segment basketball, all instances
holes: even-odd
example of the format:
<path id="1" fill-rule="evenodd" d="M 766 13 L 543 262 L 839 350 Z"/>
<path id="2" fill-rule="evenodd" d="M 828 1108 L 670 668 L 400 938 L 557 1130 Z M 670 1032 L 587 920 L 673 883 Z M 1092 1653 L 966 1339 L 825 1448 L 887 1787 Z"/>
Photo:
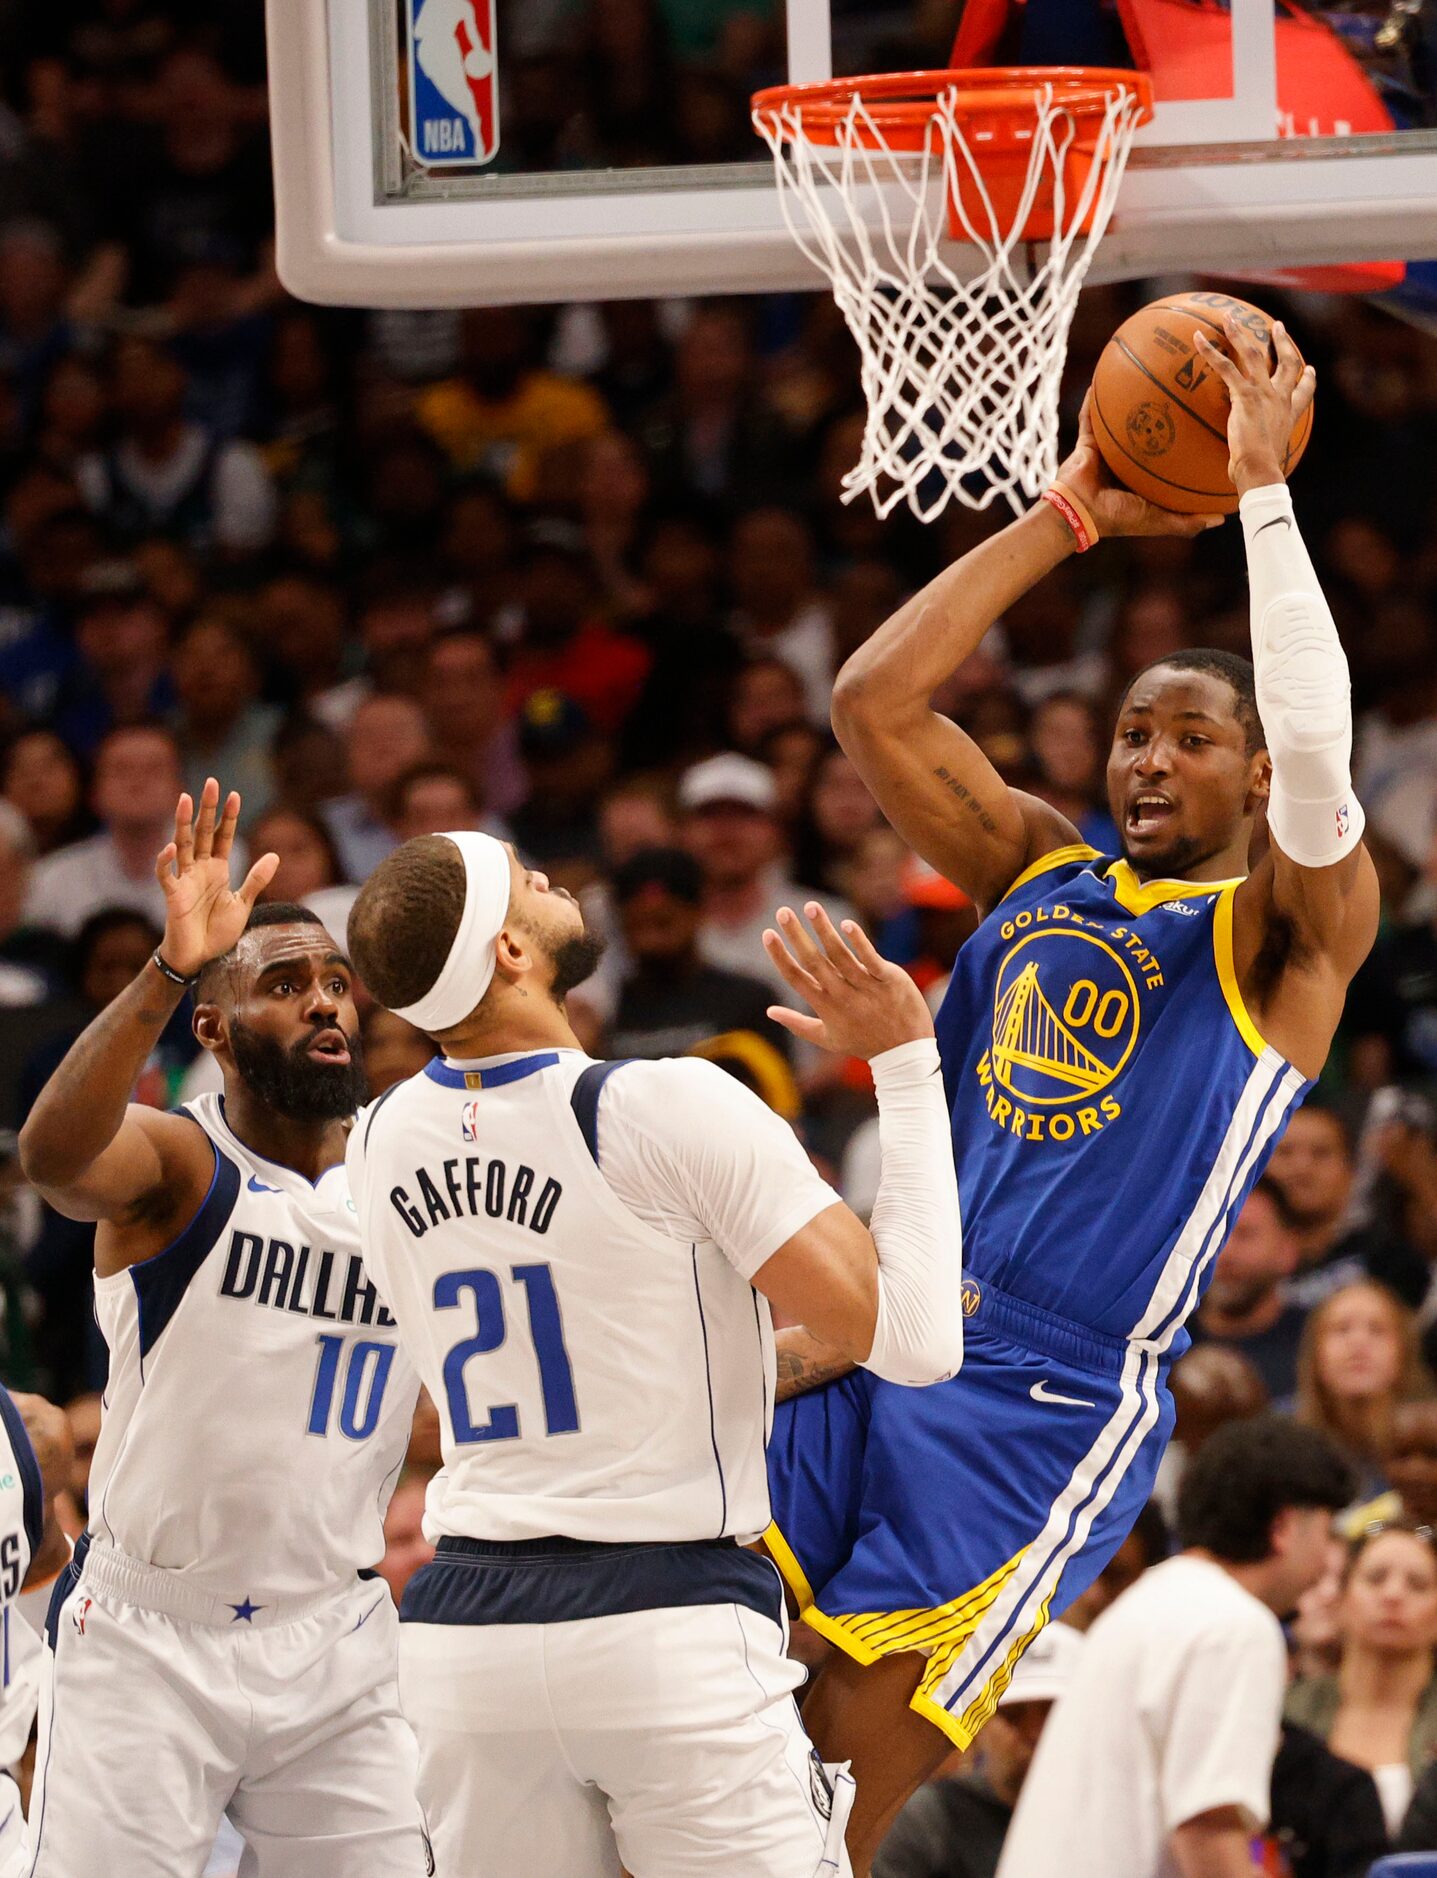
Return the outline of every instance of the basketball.
<path id="1" fill-rule="evenodd" d="M 1231 313 L 1271 349 L 1269 316 L 1256 306 L 1221 292 L 1198 291 L 1165 298 L 1143 307 L 1120 327 L 1101 354 L 1092 385 L 1092 419 L 1099 449 L 1112 474 L 1129 489 L 1164 509 L 1188 513 L 1235 512 L 1240 500 L 1228 474 L 1228 395 L 1221 379 L 1202 359 L 1193 343 L 1194 330 L 1202 330 L 1214 346 L 1230 353 L 1223 327 L 1224 316 Z M 1288 477 L 1303 455 L 1311 434 L 1313 415 L 1311 405 L 1294 425 L 1283 469 Z"/>

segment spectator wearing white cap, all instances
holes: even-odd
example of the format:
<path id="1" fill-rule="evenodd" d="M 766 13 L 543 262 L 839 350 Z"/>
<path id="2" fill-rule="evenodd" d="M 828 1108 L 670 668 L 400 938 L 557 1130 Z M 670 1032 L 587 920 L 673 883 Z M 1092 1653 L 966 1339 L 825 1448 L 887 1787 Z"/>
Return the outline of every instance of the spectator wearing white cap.
<path id="1" fill-rule="evenodd" d="M 1081 1633 L 1057 1622 L 1041 1632 L 1020 1661 L 991 1721 L 956 1772 L 931 1781 L 910 1799 L 899 1814 L 875 1861 L 872 1878 L 994 1878 L 1007 1832 L 1040 1737 L 1055 1703 L 1065 1694 L 1083 1646 Z"/>
<path id="2" fill-rule="evenodd" d="M 1325 1568 L 1331 1519 L 1353 1489 L 1352 1473 L 1326 1436 L 1273 1414 L 1223 1426 L 1203 1445 L 1184 1476 L 1177 1509 L 1182 1553 L 1146 1572 L 1089 1630 L 1069 1688 L 1044 1731 L 1005 1842 L 999 1878 L 1256 1878 L 1251 1840 L 1266 1825 L 1287 1673 L 1286 1650 L 1278 1616 L 1289 1611 Z"/>
<path id="3" fill-rule="evenodd" d="M 762 946 L 762 932 L 774 923 L 779 905 L 801 906 L 817 900 L 836 924 L 853 916 L 852 907 L 835 895 L 808 892 L 790 878 L 778 815 L 776 779 L 768 767 L 736 752 L 726 752 L 689 768 L 679 787 L 682 843 L 700 864 L 704 878 L 704 916 L 699 943 L 702 958 L 720 968 L 756 976 L 773 985 L 777 1002 L 791 1004 L 794 997 Z"/>

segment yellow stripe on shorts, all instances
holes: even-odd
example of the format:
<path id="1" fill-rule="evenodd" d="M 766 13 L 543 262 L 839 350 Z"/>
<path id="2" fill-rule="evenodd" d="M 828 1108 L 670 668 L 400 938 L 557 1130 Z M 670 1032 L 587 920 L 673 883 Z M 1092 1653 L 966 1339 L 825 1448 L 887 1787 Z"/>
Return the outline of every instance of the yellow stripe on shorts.
<path id="1" fill-rule="evenodd" d="M 1048 1620 L 1048 1601 L 1044 1602 L 1034 1627 L 1014 1644 L 961 1716 L 952 1714 L 932 1697 L 977 1627 L 1023 1559 L 1026 1546 L 978 1586 L 941 1606 L 900 1611 L 833 1615 L 819 1609 L 805 1572 L 777 1526 L 770 1524 L 763 1541 L 796 1599 L 801 1620 L 864 1666 L 889 1655 L 910 1650 L 926 1654 L 928 1661 L 910 1705 L 961 1747 L 967 1747 L 991 1717 L 1020 1657 Z"/>

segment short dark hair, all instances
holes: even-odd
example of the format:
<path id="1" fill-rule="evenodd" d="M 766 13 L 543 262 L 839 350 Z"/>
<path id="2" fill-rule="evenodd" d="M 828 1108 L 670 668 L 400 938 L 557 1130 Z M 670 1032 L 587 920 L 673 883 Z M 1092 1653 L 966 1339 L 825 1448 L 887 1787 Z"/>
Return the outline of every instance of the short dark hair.
<path id="1" fill-rule="evenodd" d="M 348 936 L 357 973 L 372 995 L 390 1010 L 403 1009 L 426 995 L 438 981 L 459 930 L 467 896 L 467 875 L 462 857 L 453 844 L 438 834 L 407 840 L 372 872 L 360 890 L 349 917 Z"/>
<path id="2" fill-rule="evenodd" d="M 1211 1435 L 1190 1462 L 1179 1492 L 1177 1514 L 1178 1539 L 1184 1548 L 1203 1548 L 1229 1564 L 1259 1563 L 1271 1555 L 1272 1525 L 1283 1511 L 1293 1508 L 1339 1511 L 1354 1499 L 1358 1485 L 1354 1472 L 1325 1434 L 1276 1413 L 1265 1413 L 1226 1424 Z"/>
<path id="3" fill-rule="evenodd" d="M 1235 714 L 1245 733 L 1246 752 L 1250 757 L 1267 744 L 1257 704 L 1254 667 L 1249 660 L 1239 655 L 1215 648 L 1190 648 L 1176 651 L 1152 662 L 1133 677 L 1124 693 L 1119 709 L 1121 713 L 1134 686 L 1153 671 L 1162 668 L 1214 676 L 1226 683 L 1234 693 Z"/>
<path id="4" fill-rule="evenodd" d="M 271 902 L 258 904 L 252 911 L 240 939 L 253 931 L 270 926 L 289 924 L 323 926 L 323 922 L 315 912 L 299 903 Z M 195 1003 L 215 1002 L 222 982 L 228 978 L 238 947 L 238 941 L 228 952 L 208 962 L 202 969 L 192 989 Z"/>

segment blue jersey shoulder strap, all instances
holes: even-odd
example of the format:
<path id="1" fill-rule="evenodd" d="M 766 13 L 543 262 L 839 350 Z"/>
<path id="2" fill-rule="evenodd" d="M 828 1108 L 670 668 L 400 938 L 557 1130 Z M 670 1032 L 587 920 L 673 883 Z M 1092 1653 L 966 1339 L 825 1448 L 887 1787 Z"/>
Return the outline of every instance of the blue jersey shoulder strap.
<path id="1" fill-rule="evenodd" d="M 590 1154 L 597 1166 L 600 1161 L 598 1134 L 598 1111 L 601 1092 L 611 1074 L 632 1059 L 620 1059 L 592 1064 L 579 1075 L 571 1092 L 570 1101 L 575 1118 Z"/>
<path id="2" fill-rule="evenodd" d="M 211 1140 L 215 1163 L 207 1194 L 188 1224 L 162 1251 L 129 1268 L 137 1299 L 141 1363 L 153 1347 L 181 1304 L 188 1287 L 217 1241 L 236 1204 L 241 1188 L 240 1168 Z"/>

